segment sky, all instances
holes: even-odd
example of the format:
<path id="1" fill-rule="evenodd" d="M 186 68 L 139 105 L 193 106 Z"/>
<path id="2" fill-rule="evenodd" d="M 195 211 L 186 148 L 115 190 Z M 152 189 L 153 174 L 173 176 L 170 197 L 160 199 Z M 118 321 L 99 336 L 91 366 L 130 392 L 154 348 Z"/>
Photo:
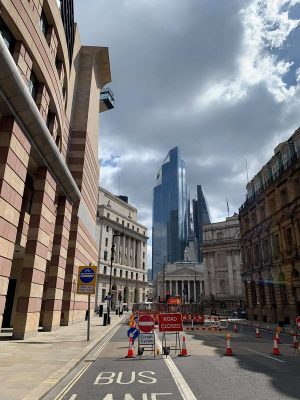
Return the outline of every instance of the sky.
<path id="1" fill-rule="evenodd" d="M 191 199 L 195 197 L 197 183 L 202 185 L 207 198 L 213 222 L 224 220 L 227 215 L 227 198 L 231 214 L 238 211 L 245 199 L 247 179 L 246 164 L 250 181 L 272 156 L 277 144 L 288 139 L 300 125 L 300 0 L 75 0 L 75 18 L 79 26 L 82 44 L 109 47 L 112 81 L 109 85 L 114 94 L 116 109 L 100 114 L 99 144 L 100 164 L 100 185 L 114 194 L 128 195 L 130 203 L 138 209 L 138 221 L 148 227 L 148 267 L 151 267 L 152 199 L 157 172 L 170 148 L 178 146 L 186 163 L 186 173 Z"/>

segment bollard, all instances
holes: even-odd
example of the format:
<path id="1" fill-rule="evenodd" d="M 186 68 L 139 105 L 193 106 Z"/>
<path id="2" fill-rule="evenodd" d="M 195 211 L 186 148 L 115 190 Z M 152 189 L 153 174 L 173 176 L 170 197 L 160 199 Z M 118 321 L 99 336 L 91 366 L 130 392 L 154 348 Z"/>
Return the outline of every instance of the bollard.
<path id="1" fill-rule="evenodd" d="M 107 319 L 107 324 L 110 325 L 111 321 L 111 319 L 110 314 Z"/>
<path id="2" fill-rule="evenodd" d="M 103 315 L 103 326 L 106 326 L 107 324 L 108 315 L 109 314 L 105 313 Z"/>
<path id="3" fill-rule="evenodd" d="M 98 311 L 99 317 L 102 317 L 103 315 L 103 305 L 99 305 L 99 307 Z"/>

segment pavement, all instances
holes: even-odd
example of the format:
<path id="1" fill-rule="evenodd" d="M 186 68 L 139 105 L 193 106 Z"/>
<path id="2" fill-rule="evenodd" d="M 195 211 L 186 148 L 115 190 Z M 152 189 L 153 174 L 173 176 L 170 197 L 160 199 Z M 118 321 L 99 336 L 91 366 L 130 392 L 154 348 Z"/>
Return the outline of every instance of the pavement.
<path id="1" fill-rule="evenodd" d="M 41 399 L 73 369 L 80 363 L 93 348 L 116 327 L 121 325 L 125 321 L 127 314 L 121 317 L 111 314 L 111 325 L 103 326 L 103 319 L 98 316 L 91 316 L 90 333 L 90 340 L 87 342 L 87 321 L 80 322 L 69 326 L 61 327 L 57 330 L 52 332 L 39 332 L 37 336 L 29 338 L 25 340 L 11 340 L 6 334 L 0 333 L 0 400 L 37 400 Z"/>

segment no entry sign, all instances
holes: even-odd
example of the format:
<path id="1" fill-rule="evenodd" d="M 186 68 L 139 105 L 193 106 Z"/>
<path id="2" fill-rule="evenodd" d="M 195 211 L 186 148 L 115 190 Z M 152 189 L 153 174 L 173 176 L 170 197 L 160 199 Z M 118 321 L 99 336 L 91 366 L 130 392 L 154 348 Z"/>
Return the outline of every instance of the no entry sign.
<path id="1" fill-rule="evenodd" d="M 154 328 L 155 322 L 152 316 L 150 315 L 145 314 L 145 315 L 140 315 L 138 324 L 139 326 L 139 330 L 144 333 L 148 333 L 152 332 Z"/>
<path id="2" fill-rule="evenodd" d="M 299 315 L 296 319 L 296 324 L 299 330 L 300 328 L 300 317 Z"/>
<path id="3" fill-rule="evenodd" d="M 160 314 L 158 315 L 159 329 L 160 332 L 176 332 L 183 331 L 182 318 L 182 314 L 178 313 L 170 313 L 166 314 Z"/>

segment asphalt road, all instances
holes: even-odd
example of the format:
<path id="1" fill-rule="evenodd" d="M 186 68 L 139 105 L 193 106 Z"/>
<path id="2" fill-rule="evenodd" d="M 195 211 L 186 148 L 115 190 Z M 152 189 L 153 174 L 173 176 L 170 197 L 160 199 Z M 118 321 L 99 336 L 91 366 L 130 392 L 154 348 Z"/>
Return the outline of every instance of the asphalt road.
<path id="1" fill-rule="evenodd" d="M 292 340 L 291 336 L 281 336 L 280 351 L 282 355 L 277 357 L 272 354 L 273 342 L 273 332 L 261 331 L 262 337 L 258 340 L 255 336 L 255 328 L 244 327 L 237 333 L 231 332 L 231 344 L 234 355 L 230 357 L 224 356 L 226 345 L 226 332 L 219 332 L 195 331 L 185 334 L 189 357 L 179 357 L 174 355 L 166 358 L 159 355 L 145 354 L 141 357 L 125 358 L 128 351 L 127 325 L 124 325 L 100 344 L 98 348 L 83 361 L 45 400 L 175 400 L 191 400 L 200 399 L 211 400 L 220 399 L 225 400 L 230 399 L 235 400 L 300 399 L 300 355 L 294 355 L 294 351 L 291 347 Z M 167 345 L 174 346 L 173 335 L 168 335 L 167 340 Z M 157 344 L 159 347 L 161 338 L 159 334 Z M 135 354 L 138 347 L 135 342 Z"/>

